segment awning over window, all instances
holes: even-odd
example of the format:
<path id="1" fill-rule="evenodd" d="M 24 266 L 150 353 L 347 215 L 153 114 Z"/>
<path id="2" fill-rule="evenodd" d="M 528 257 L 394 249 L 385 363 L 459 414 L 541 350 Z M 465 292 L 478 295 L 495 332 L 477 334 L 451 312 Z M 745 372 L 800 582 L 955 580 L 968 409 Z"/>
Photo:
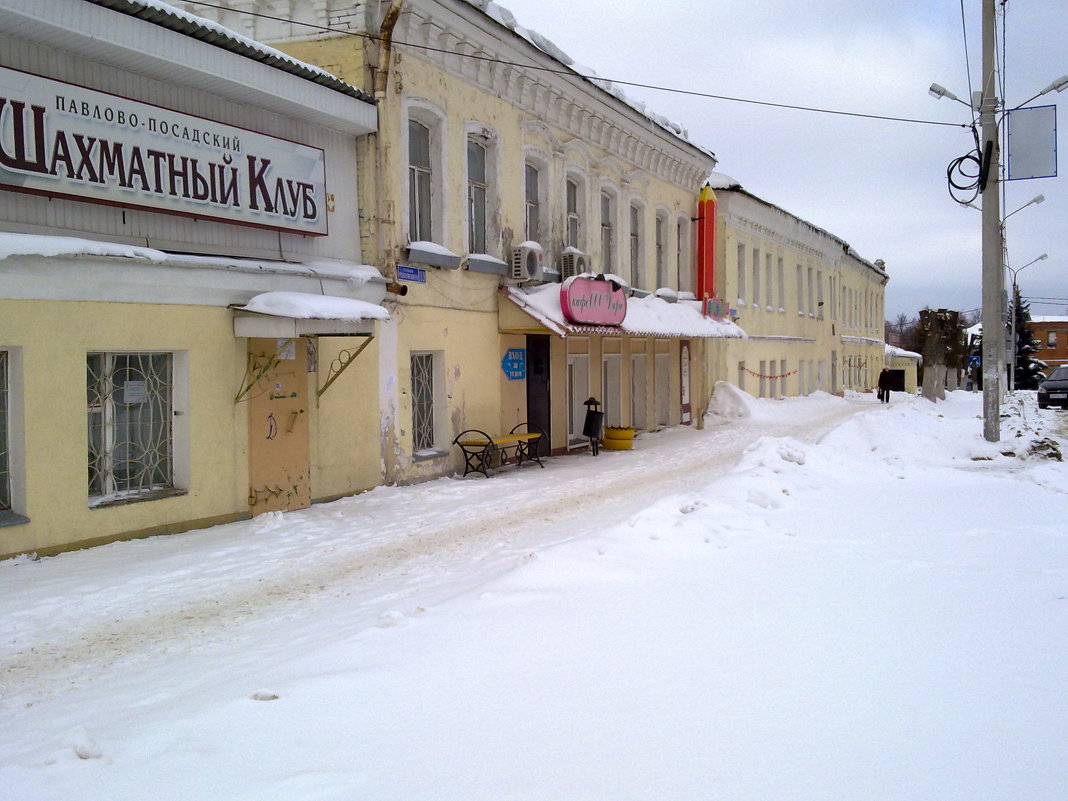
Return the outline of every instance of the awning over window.
<path id="1" fill-rule="evenodd" d="M 559 283 L 530 288 L 507 287 L 501 288 L 501 295 L 524 312 L 545 330 L 562 337 L 577 334 L 591 334 L 673 338 L 678 337 L 709 338 L 747 338 L 745 332 L 731 320 L 702 315 L 699 301 L 681 301 L 670 303 L 653 295 L 627 298 L 627 313 L 620 326 L 586 325 L 571 323 L 565 319 L 561 305 Z M 531 333 L 530 326 L 509 326 L 502 315 L 502 328 L 523 333 Z"/>
<path id="2" fill-rule="evenodd" d="M 242 306 L 235 306 L 234 326 L 235 336 L 244 337 L 288 338 L 297 336 L 332 335 L 373 335 L 375 321 L 389 319 L 389 312 L 380 305 L 351 298 L 298 292 L 276 291 L 258 294 Z"/>

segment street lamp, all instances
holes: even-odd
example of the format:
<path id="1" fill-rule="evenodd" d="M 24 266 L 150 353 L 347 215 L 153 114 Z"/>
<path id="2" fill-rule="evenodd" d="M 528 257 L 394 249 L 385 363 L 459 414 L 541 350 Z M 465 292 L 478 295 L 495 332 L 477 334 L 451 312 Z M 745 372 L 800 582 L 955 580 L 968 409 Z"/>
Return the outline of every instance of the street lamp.
<path id="1" fill-rule="evenodd" d="M 981 0 L 982 21 L 981 28 L 982 45 L 981 90 L 973 94 L 973 102 L 969 105 L 938 84 L 932 84 L 928 92 L 936 98 L 947 97 L 968 106 L 979 115 L 979 136 L 976 143 L 977 151 L 972 158 L 979 163 L 979 173 L 974 186 L 982 200 L 982 305 L 984 324 L 1003 315 L 1004 278 L 1004 245 L 1003 228 L 1004 218 L 1000 217 L 999 185 L 1001 168 L 997 113 L 1006 106 L 996 95 L 997 80 L 996 59 L 996 0 Z M 982 368 L 983 382 L 983 419 L 984 439 L 996 443 L 1000 438 L 1001 373 L 1004 363 L 1004 336 L 983 336 Z M 1053 82 L 1025 103 L 1049 92 L 1068 90 L 1068 74 Z M 951 176 L 949 185 L 954 186 Z"/>
<path id="2" fill-rule="evenodd" d="M 1018 268 L 1006 265 L 1012 276 L 1012 308 L 1010 326 L 1010 345 L 1012 349 L 1012 360 L 1009 372 L 1009 392 L 1015 392 L 1015 376 L 1017 349 L 1016 332 L 1016 321 L 1017 313 L 1016 302 L 1018 294 L 1017 274 L 1027 267 L 1039 261 L 1047 260 L 1048 256 L 1047 252 Z"/>
<path id="3" fill-rule="evenodd" d="M 1041 96 L 1053 91 L 1060 92 L 1068 88 L 1068 75 L 1063 75 L 1054 81 L 1038 93 L 1017 106 L 1017 109 L 1036 99 Z M 933 95 L 934 84 L 930 90 Z"/>
<path id="4" fill-rule="evenodd" d="M 928 91 L 930 95 L 936 99 L 947 98 L 947 99 L 956 101 L 970 107 L 970 105 L 939 84 L 935 83 L 932 83 Z"/>
<path id="5" fill-rule="evenodd" d="M 1046 200 L 1043 194 L 1039 194 L 1027 203 L 1002 218 L 1002 225 L 1010 217 L 1028 207 L 1035 204 L 1040 204 Z"/>

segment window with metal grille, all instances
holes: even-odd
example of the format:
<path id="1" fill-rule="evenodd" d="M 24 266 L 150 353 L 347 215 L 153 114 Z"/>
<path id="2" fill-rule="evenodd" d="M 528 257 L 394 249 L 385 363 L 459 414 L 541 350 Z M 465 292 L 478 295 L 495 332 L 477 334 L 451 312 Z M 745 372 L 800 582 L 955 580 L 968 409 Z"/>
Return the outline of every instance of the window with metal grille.
<path id="1" fill-rule="evenodd" d="M 428 127 L 414 120 L 409 120 L 408 134 L 409 139 L 409 235 L 412 241 L 432 241 L 432 216 L 431 199 L 432 195 L 431 142 L 431 133 Z"/>
<path id="2" fill-rule="evenodd" d="M 173 491 L 172 405 L 173 401 L 173 359 L 170 353 L 90 353 L 87 357 L 88 447 L 88 490 L 91 505 L 118 501 L 141 500 Z"/>
<path id="3" fill-rule="evenodd" d="M 412 400 L 413 410 L 413 447 L 416 452 L 435 448 L 434 379 L 434 353 L 412 353 L 411 359 Z"/>
<path id="4" fill-rule="evenodd" d="M 11 478 L 9 433 L 8 428 L 10 394 L 8 387 L 8 353 L 0 350 L 0 511 L 7 511 L 11 509 Z"/>

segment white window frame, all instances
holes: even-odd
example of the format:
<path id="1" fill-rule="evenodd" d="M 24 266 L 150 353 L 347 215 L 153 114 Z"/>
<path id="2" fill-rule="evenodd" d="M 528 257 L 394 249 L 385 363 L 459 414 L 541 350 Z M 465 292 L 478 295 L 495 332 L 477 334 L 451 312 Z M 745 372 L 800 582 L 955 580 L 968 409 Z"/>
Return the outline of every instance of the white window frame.
<path id="1" fill-rule="evenodd" d="M 643 287 L 645 283 L 644 277 L 645 223 L 645 205 L 637 199 L 632 199 L 628 206 L 628 253 L 629 275 L 627 279 L 632 287 Z"/>
<path id="2" fill-rule="evenodd" d="M 786 300 L 785 278 L 784 259 L 780 256 L 777 260 L 777 278 L 779 305 L 779 312 L 785 312 Z"/>
<path id="3" fill-rule="evenodd" d="M 408 123 L 408 181 L 409 213 L 408 220 L 410 240 L 415 241 L 433 241 L 433 222 L 434 216 L 433 187 L 432 140 L 431 129 L 418 120 L 411 119 Z M 426 158 L 424 162 L 421 156 L 413 156 L 412 149 L 417 147 L 416 138 L 420 140 L 425 136 L 426 142 Z"/>
<path id="4" fill-rule="evenodd" d="M 618 274 L 615 268 L 617 245 L 616 231 L 618 227 L 616 223 L 618 204 L 618 195 L 611 189 L 607 187 L 602 187 L 598 196 L 598 215 L 600 236 L 599 241 L 601 268 L 600 272 Z"/>
<path id="5" fill-rule="evenodd" d="M 670 377 L 671 359 L 671 354 L 666 352 L 655 352 L 654 357 L 654 424 L 657 431 L 671 424 L 673 399 L 677 397 L 672 389 Z"/>
<path id="6" fill-rule="evenodd" d="M 584 403 L 590 396 L 589 368 L 590 360 L 588 354 L 568 353 L 566 363 L 566 393 L 568 405 L 568 448 L 586 444 L 582 431 L 584 426 L 586 409 Z"/>
<path id="7" fill-rule="evenodd" d="M 740 242 L 737 246 L 737 302 L 740 307 L 745 303 L 746 289 L 746 261 L 747 245 Z"/>
<path id="8" fill-rule="evenodd" d="M 570 173 L 566 176 L 565 185 L 564 210 L 565 214 L 564 237 L 564 245 L 583 252 L 587 252 L 585 247 L 586 191 L 586 180 L 576 173 Z M 574 200 L 573 204 L 570 189 L 574 186 Z"/>
<path id="9" fill-rule="evenodd" d="M 524 163 L 523 197 L 524 217 L 524 239 L 542 244 L 544 240 L 544 227 L 546 219 L 544 197 L 548 176 L 541 164 L 528 158 Z M 531 179 L 532 175 L 536 184 L 531 192 Z"/>
<path id="10" fill-rule="evenodd" d="M 637 352 L 632 351 L 631 356 L 631 424 L 635 429 L 644 430 L 648 427 L 648 412 L 647 389 L 648 384 L 647 367 L 647 355 L 645 351 Z"/>
<path id="11" fill-rule="evenodd" d="M 444 222 L 447 213 L 445 196 L 443 188 L 446 182 L 444 155 L 444 143 L 446 135 L 445 115 L 432 104 L 422 100 L 414 99 L 408 101 L 406 120 L 403 129 L 403 151 L 405 158 L 405 212 L 404 219 L 407 230 L 408 241 L 430 241 L 444 246 Z M 412 195 L 413 165 L 411 164 L 409 135 L 411 122 L 419 123 L 429 131 L 429 165 L 427 177 L 429 184 L 429 220 L 423 230 L 413 230 L 414 199 Z"/>
<path id="12" fill-rule="evenodd" d="M 666 240 L 667 230 L 667 212 L 658 210 L 655 216 L 654 225 L 655 273 L 655 288 L 669 287 L 667 272 L 667 244 Z"/>
<path id="13" fill-rule="evenodd" d="M 488 193 L 489 189 L 488 174 L 488 149 L 485 144 L 474 137 L 468 136 L 466 141 L 467 193 L 467 251 L 473 253 L 486 253 L 488 249 L 488 222 L 489 212 Z M 481 161 L 481 176 L 477 171 L 479 160 Z M 479 154 L 479 159 L 472 158 L 472 153 Z"/>
<path id="14" fill-rule="evenodd" d="M 465 218 L 466 222 L 467 252 L 499 255 L 500 247 L 499 212 L 500 201 L 499 190 L 500 183 L 499 176 L 498 139 L 495 132 L 478 122 L 468 122 L 466 128 L 466 137 L 464 155 L 464 170 L 467 193 L 465 199 Z M 475 250 L 475 222 L 472 205 L 472 183 L 470 167 L 469 148 L 470 144 L 475 144 L 483 148 L 485 158 L 484 195 L 484 249 Z"/>
<path id="15" fill-rule="evenodd" d="M 775 287 L 773 269 L 773 255 L 769 252 L 765 252 L 765 305 L 766 311 L 772 311 L 774 307 L 774 289 Z"/>
<path id="16" fill-rule="evenodd" d="M 755 246 L 752 250 L 752 263 L 751 267 L 752 285 L 752 308 L 760 309 L 761 283 L 761 249 Z"/>
<path id="17" fill-rule="evenodd" d="M 602 410 L 605 414 L 605 426 L 622 426 L 622 358 L 620 353 L 604 353 L 602 357 L 601 396 Z"/>
<path id="18" fill-rule="evenodd" d="M 689 215 L 677 215 L 676 220 L 676 288 L 680 291 L 696 291 L 696 287 L 692 272 L 693 261 L 691 255 L 691 221 Z"/>

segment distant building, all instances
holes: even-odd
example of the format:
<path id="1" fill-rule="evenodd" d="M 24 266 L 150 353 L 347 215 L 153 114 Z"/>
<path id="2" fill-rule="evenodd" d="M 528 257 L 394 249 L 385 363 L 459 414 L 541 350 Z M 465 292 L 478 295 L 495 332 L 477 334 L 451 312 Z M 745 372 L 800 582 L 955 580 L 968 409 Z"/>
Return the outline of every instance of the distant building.
<path id="1" fill-rule="evenodd" d="M 1032 316 L 1030 324 L 1034 338 L 1039 344 L 1039 349 L 1032 357 L 1049 365 L 1050 370 L 1068 363 L 1068 316 Z"/>
<path id="2" fill-rule="evenodd" d="M 865 261 L 846 242 L 745 190 L 735 179 L 715 173 L 711 180 L 717 199 L 718 241 L 716 290 L 749 337 L 743 341 L 722 340 L 714 346 L 723 362 L 716 367 L 733 383 L 753 396 L 774 398 L 823 391 L 837 395 L 845 390 L 872 391 L 884 364 L 884 289 L 889 277 L 882 262 Z"/>
<path id="3" fill-rule="evenodd" d="M 885 367 L 891 371 L 892 383 L 891 389 L 895 391 L 903 391 L 914 395 L 918 388 L 918 370 L 923 358 L 920 354 L 888 344 L 885 350 Z"/>

